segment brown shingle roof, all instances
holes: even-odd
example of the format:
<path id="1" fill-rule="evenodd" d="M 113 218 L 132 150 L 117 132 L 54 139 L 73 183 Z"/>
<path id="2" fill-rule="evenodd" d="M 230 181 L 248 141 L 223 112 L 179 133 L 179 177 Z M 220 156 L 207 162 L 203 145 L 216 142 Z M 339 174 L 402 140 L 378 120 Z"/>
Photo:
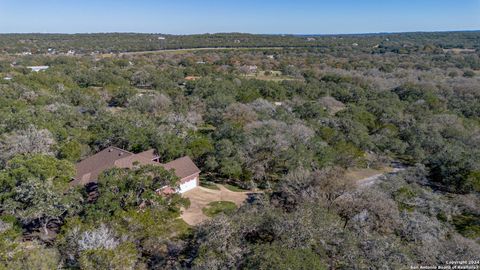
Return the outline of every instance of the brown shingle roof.
<path id="1" fill-rule="evenodd" d="M 146 158 L 150 160 L 152 160 L 158 157 L 159 156 L 155 155 L 155 151 L 154 149 L 150 149 L 150 150 L 145 151 L 138 154 L 136 155 L 138 156 L 142 156 L 140 157 Z"/>
<path id="2" fill-rule="evenodd" d="M 163 166 L 165 169 L 169 170 L 173 169 L 176 175 L 181 179 L 200 172 L 198 168 L 189 157 L 183 157 L 166 164 L 161 164 L 153 161 L 156 157 L 153 149 L 137 154 L 132 153 L 115 147 L 109 147 L 76 164 L 76 170 L 77 172 L 75 178 L 71 183 L 73 185 L 83 185 L 97 181 L 99 175 L 104 171 L 115 167 L 120 168 L 133 168 L 138 162 L 138 165 L 146 165 L 150 164 Z"/>
<path id="3" fill-rule="evenodd" d="M 76 174 L 75 179 L 71 184 L 82 184 L 84 185 L 93 181 L 97 179 L 99 174 L 103 171 L 110 168 L 114 167 L 115 162 L 120 159 L 133 155 L 133 153 L 114 147 L 109 147 L 90 157 L 76 164 Z"/>
<path id="4" fill-rule="evenodd" d="M 175 170 L 175 174 L 181 179 L 193 175 L 197 173 L 200 173 L 200 170 L 188 156 L 187 156 L 180 158 L 165 164 L 163 164 L 163 167 L 168 170 L 173 169 Z"/>

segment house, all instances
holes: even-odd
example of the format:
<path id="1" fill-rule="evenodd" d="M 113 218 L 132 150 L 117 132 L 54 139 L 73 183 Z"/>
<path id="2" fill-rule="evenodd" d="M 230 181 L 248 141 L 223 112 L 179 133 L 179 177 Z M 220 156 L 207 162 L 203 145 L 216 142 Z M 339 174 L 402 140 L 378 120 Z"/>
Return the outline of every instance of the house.
<path id="1" fill-rule="evenodd" d="M 27 68 L 31 69 L 31 71 L 36 72 L 47 70 L 50 67 L 48 66 L 28 66 Z"/>
<path id="2" fill-rule="evenodd" d="M 109 147 L 93 155 L 76 164 L 76 175 L 70 185 L 86 185 L 92 183 L 96 183 L 100 174 L 107 169 L 116 168 L 133 168 L 139 165 L 156 165 L 164 167 L 167 170 L 173 170 L 180 180 L 177 192 L 183 193 L 199 186 L 199 177 L 200 171 L 191 159 L 187 156 L 180 158 L 165 164 L 159 163 L 159 156 L 156 156 L 153 149 L 137 154 L 115 147 Z M 161 189 L 168 189 L 168 187 L 164 187 Z"/>

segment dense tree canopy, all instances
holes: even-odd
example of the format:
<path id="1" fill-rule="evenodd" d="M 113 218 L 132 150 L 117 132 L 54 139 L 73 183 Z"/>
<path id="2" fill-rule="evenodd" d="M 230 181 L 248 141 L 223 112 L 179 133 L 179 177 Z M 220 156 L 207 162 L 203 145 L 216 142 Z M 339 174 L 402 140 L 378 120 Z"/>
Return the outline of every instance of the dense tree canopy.
<path id="1" fill-rule="evenodd" d="M 480 254 L 480 147 L 480 34 L 476 32 L 453 32 L 305 37 L 234 34 L 180 36 L 138 34 L 47 35 L 22 34 L 0 35 L 0 234 L 0 269 L 297 269 L 395 269 L 418 265 L 441 265 L 450 260 L 473 260 Z M 232 214 L 221 214 L 196 227 L 190 227 L 179 217 L 183 207 L 189 207 L 189 202 L 178 194 L 160 195 L 164 186 L 178 186 L 178 177 L 158 166 L 135 166 L 131 169 L 110 169 L 101 174 L 96 185 L 72 188 L 70 181 L 75 174 L 74 164 L 108 146 L 115 146 L 137 153 L 153 148 L 164 163 L 188 154 L 202 170 L 201 181 L 232 185 L 260 192 Z M 380 169 L 393 163 L 402 165 L 403 171 L 385 175 L 380 181 L 368 186 L 358 184 L 345 175 L 356 169 Z M 153 52 L 144 51 L 207 47 L 212 49 Z M 49 65 L 46 71 L 33 72 L 27 66 Z"/>

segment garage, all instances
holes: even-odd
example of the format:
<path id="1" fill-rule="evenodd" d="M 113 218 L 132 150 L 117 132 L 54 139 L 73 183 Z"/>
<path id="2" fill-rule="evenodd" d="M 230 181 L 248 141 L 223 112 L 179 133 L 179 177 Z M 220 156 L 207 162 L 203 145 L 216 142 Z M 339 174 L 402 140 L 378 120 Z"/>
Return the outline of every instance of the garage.
<path id="1" fill-rule="evenodd" d="M 197 187 L 197 177 L 194 178 L 188 181 L 181 184 L 180 183 L 179 193 L 184 193 Z"/>

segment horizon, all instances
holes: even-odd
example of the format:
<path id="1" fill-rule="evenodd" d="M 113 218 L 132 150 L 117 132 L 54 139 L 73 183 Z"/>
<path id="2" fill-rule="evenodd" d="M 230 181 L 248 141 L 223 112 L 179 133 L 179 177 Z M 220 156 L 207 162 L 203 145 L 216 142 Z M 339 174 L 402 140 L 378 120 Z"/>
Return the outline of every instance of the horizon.
<path id="1" fill-rule="evenodd" d="M 0 35 L 30 35 L 28 34 L 37 35 L 88 35 L 111 34 L 131 34 L 154 35 L 179 36 L 209 35 L 219 35 L 223 34 L 227 35 L 230 34 L 253 35 L 280 36 L 344 36 L 367 35 L 389 35 L 393 34 L 426 33 L 451 33 L 474 32 L 480 32 L 480 29 L 464 30 L 449 30 L 427 31 L 410 31 L 388 32 L 366 32 L 344 33 L 333 33 L 329 34 L 315 33 L 310 34 L 294 33 L 259 33 L 237 32 L 217 32 L 207 33 L 209 32 L 202 33 L 180 34 L 169 33 L 153 32 L 80 32 L 76 33 L 58 32 L 0 32 Z"/>
<path id="2" fill-rule="evenodd" d="M 276 35 L 335 35 L 424 32 L 455 32 L 480 30 L 480 0 L 455 1 L 451 0 L 437 0 L 389 2 L 374 0 L 359 1 L 345 0 L 337 2 L 302 0 L 292 3 L 286 0 L 267 0 L 260 3 L 250 0 L 234 3 L 217 0 L 205 0 L 200 3 L 192 0 L 185 0 L 176 2 L 144 0 L 137 1 L 123 0 L 116 1 L 110 0 L 99 1 L 87 0 L 80 3 L 66 3 L 56 0 L 35 1 L 31 0 L 20 1 L 2 0 L 0 4 L 0 33 L 7 34 L 38 33 L 65 34 L 110 33 L 137 33 L 152 34 L 161 33 L 173 35 L 189 35 L 213 33 L 242 33 Z"/>

